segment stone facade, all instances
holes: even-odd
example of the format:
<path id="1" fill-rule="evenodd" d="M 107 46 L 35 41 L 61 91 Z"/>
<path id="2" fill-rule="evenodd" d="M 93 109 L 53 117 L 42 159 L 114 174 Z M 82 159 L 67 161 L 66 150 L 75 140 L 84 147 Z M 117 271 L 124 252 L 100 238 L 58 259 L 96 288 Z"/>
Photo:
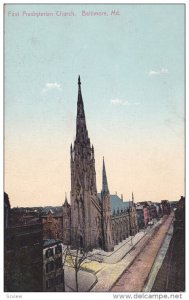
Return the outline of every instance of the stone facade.
<path id="1" fill-rule="evenodd" d="M 106 251 L 113 251 L 115 245 L 129 236 L 137 233 L 138 229 L 136 211 L 133 201 L 127 210 L 121 211 L 115 214 L 112 213 L 111 202 L 111 197 L 109 192 L 104 160 L 103 158 L 102 185 L 101 195 L 97 194 L 96 179 L 95 163 L 94 148 L 91 144 L 87 129 L 83 102 L 82 98 L 80 76 L 78 82 L 78 95 L 77 108 L 76 131 L 76 137 L 73 146 L 70 147 L 71 179 L 71 193 L 70 191 L 71 207 L 66 200 L 63 207 L 63 217 L 63 239 L 64 243 L 71 244 L 73 248 L 79 247 L 87 249 L 100 248 L 104 249 Z"/>
<path id="2" fill-rule="evenodd" d="M 100 246 L 97 243 L 102 239 L 101 222 L 101 204 L 97 196 L 95 163 L 94 154 L 94 149 L 90 142 L 86 125 L 84 107 L 82 98 L 80 77 L 79 76 L 78 85 L 79 89 L 78 90 L 77 115 L 76 128 L 76 138 L 73 147 L 71 146 L 70 152 L 71 156 L 71 191 L 70 195 L 71 203 L 71 241 L 73 248 L 78 246 L 90 249 Z"/>
<path id="3" fill-rule="evenodd" d="M 103 157 L 102 180 L 102 189 L 100 194 L 97 193 L 96 180 L 95 161 L 94 148 L 90 141 L 86 124 L 83 100 L 82 98 L 80 77 L 79 76 L 78 85 L 77 118 L 76 119 L 76 136 L 73 146 L 71 143 L 70 152 L 71 178 L 71 185 L 70 200 L 71 204 L 69 204 L 66 197 L 65 202 L 60 213 L 54 213 L 50 209 L 42 218 L 44 238 L 52 239 L 62 239 L 64 244 L 70 245 L 74 248 L 83 248 L 86 250 L 91 250 L 94 248 L 101 248 L 106 251 L 113 251 L 114 245 L 125 239 L 131 235 L 135 235 L 138 231 L 137 217 L 136 210 L 134 203 L 134 198 L 132 194 L 132 202 L 124 202 L 122 197 L 120 198 L 116 195 L 110 195 L 106 173 L 104 158 Z"/>

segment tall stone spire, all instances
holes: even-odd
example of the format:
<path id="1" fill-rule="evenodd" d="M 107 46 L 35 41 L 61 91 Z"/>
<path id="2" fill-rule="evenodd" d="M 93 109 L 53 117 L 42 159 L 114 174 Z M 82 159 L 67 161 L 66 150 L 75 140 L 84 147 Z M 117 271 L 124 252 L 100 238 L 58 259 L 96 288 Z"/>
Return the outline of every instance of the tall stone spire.
<path id="1" fill-rule="evenodd" d="M 102 178 L 102 192 L 105 193 L 109 192 L 108 188 L 108 184 L 107 179 L 105 166 L 104 157 L 103 158 L 103 163 Z"/>
<path id="2" fill-rule="evenodd" d="M 71 193 L 70 193 L 72 216 L 71 220 L 73 233 L 72 236 L 72 244 L 75 248 L 77 240 L 80 240 L 80 244 L 88 249 L 89 248 L 97 247 L 98 245 L 97 233 L 96 220 L 96 213 L 100 215 L 100 206 L 97 196 L 96 179 L 95 165 L 94 150 L 93 146 L 91 146 L 86 124 L 83 99 L 82 96 L 80 75 L 78 78 L 78 94 L 77 105 L 76 128 L 76 137 L 73 145 L 70 149 L 71 159 Z M 94 205 L 99 206 L 99 207 L 95 208 Z M 98 212 L 94 210 L 98 208 Z"/>
<path id="3" fill-rule="evenodd" d="M 114 246 L 113 248 L 112 231 L 112 225 L 111 216 L 112 214 L 111 209 L 111 205 L 110 194 L 109 192 L 107 179 L 105 166 L 104 157 L 103 158 L 103 162 L 102 181 L 102 190 L 101 194 L 102 206 L 102 223 L 103 243 L 103 249 L 106 251 L 113 251 Z"/>
<path id="4" fill-rule="evenodd" d="M 77 114 L 76 131 L 76 139 L 81 141 L 82 140 L 86 140 L 88 137 L 88 132 L 87 132 L 85 116 L 83 100 L 82 95 L 81 88 L 81 84 L 80 75 L 78 78 L 78 93 L 77 110 Z"/>

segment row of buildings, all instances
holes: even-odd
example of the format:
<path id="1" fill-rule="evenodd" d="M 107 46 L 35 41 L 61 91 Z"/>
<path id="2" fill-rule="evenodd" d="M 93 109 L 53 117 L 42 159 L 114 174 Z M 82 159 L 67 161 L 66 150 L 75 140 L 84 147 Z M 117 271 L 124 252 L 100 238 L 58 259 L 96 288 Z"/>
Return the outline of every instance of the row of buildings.
<path id="1" fill-rule="evenodd" d="M 160 219 L 163 215 L 167 215 L 170 214 L 171 210 L 171 206 L 168 200 L 162 200 L 161 203 L 155 203 L 151 201 L 147 201 L 137 202 L 136 205 L 136 210 L 138 223 L 139 229 L 145 228 L 149 225 L 153 225 L 154 219 Z"/>
<path id="2" fill-rule="evenodd" d="M 62 263 L 62 257 L 63 245 L 71 243 L 70 230 L 64 231 L 64 225 L 70 216 L 70 206 L 66 198 L 63 206 L 55 207 L 15 208 L 11 209 L 8 196 L 5 192 L 4 210 L 5 230 L 5 291 L 65 291 L 64 280 L 64 272 Z M 126 202 L 117 195 L 110 195 L 112 206 L 112 223 L 114 235 L 113 240 L 117 244 L 131 235 L 135 235 L 136 232 L 132 229 L 138 226 L 135 222 L 141 227 L 140 219 L 146 227 L 152 218 L 158 218 L 167 213 L 162 203 L 157 205 L 159 208 L 158 214 L 154 207 L 157 204 L 142 202 L 134 204 L 134 196 L 131 202 Z M 101 248 L 100 240 L 98 248 Z"/>

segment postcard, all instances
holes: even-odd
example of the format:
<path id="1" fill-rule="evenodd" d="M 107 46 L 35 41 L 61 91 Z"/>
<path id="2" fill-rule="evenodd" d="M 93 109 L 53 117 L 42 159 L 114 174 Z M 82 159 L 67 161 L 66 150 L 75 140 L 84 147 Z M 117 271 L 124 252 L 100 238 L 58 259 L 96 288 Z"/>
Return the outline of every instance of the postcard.
<path id="1" fill-rule="evenodd" d="M 57 295 L 86 292 L 98 296 L 101 291 L 118 299 L 123 291 L 131 300 L 155 293 L 172 293 L 173 297 L 186 290 L 185 285 L 185 4 L 28 4 L 4 4 L 4 232 L 4 291 L 7 295 L 23 293 L 44 292 Z"/>

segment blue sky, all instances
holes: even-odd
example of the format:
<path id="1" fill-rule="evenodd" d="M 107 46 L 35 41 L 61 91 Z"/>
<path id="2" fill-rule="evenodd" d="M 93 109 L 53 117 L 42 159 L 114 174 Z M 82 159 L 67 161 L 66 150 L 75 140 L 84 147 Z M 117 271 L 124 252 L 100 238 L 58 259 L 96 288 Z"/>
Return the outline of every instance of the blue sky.
<path id="1" fill-rule="evenodd" d="M 14 205 L 61 204 L 64 200 L 64 193 L 70 191 L 69 147 L 75 136 L 75 125 L 77 94 L 77 78 L 80 73 L 88 129 L 90 137 L 95 149 L 97 180 L 97 189 L 101 189 L 102 156 L 105 156 L 110 192 L 122 193 L 127 200 L 133 191 L 138 201 L 146 200 L 177 199 L 184 193 L 184 88 L 184 66 L 184 5 L 162 5 L 7 5 L 5 12 L 5 188 Z M 75 17 L 48 17 L 22 16 L 23 11 L 30 12 L 39 12 L 74 11 Z M 81 17 L 81 11 L 105 11 L 109 16 Z M 110 16 L 112 8 L 119 11 L 120 16 Z M 19 16 L 12 16 L 12 12 L 19 12 Z"/>

